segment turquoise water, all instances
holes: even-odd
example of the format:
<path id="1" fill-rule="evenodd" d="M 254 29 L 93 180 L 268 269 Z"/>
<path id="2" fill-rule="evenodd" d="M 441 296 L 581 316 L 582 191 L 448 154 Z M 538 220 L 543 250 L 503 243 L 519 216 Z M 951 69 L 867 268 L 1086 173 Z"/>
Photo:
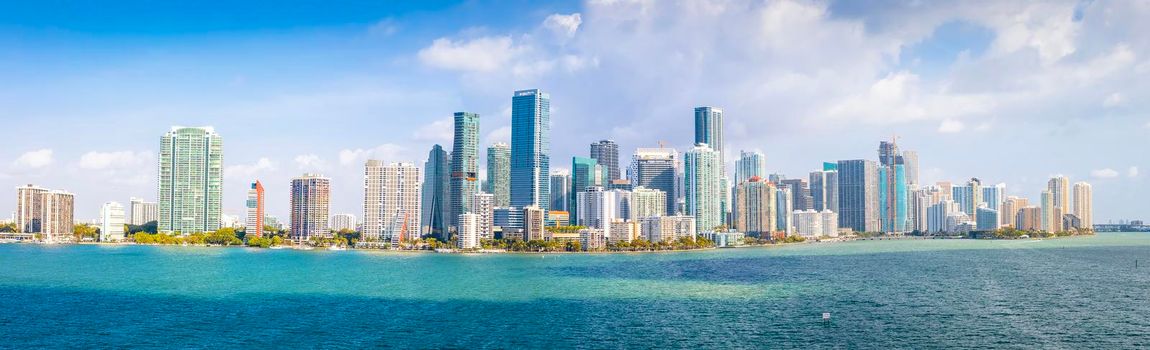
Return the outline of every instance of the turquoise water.
<path id="1" fill-rule="evenodd" d="M 964 240 L 872 241 L 648 254 L 468 255 L 133 246 L 72 246 L 0 245 L 0 348 L 72 347 L 170 347 L 255 348 L 272 347 L 529 348 L 1150 348 L 1150 234 L 1116 233 L 1089 237 L 1036 241 L 982 241 Z M 822 321 L 822 312 L 831 312 L 831 321 Z"/>

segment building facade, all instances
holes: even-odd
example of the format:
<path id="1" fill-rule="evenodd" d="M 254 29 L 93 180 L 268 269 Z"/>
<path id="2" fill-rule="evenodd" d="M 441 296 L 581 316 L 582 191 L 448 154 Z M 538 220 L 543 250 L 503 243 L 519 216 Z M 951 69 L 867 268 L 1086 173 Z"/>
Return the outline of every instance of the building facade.
<path id="1" fill-rule="evenodd" d="M 1073 207 L 1072 212 L 1080 221 L 1080 226 L 1084 228 L 1093 229 L 1092 190 L 1092 185 L 1085 182 L 1076 182 L 1073 186 Z"/>
<path id="2" fill-rule="evenodd" d="M 684 159 L 685 176 L 684 181 L 686 213 L 695 218 L 698 232 L 713 230 L 724 223 L 721 201 L 720 179 L 722 166 L 720 162 L 719 153 L 705 144 L 699 144 L 686 153 Z"/>
<path id="3" fill-rule="evenodd" d="M 147 202 L 139 198 L 132 197 L 130 200 L 130 225 L 140 226 L 158 220 L 158 213 L 159 211 L 157 202 Z"/>
<path id="4" fill-rule="evenodd" d="M 500 142 L 492 145 L 487 149 L 487 178 L 486 187 L 484 191 L 492 195 L 495 207 L 505 207 L 510 206 L 510 158 L 511 156 L 509 144 Z"/>
<path id="5" fill-rule="evenodd" d="M 450 216 L 450 198 L 449 194 L 450 186 L 449 182 L 450 176 L 450 158 L 445 150 L 438 144 L 432 147 L 424 166 L 424 178 L 422 190 L 421 210 L 422 234 L 434 236 L 443 241 L 448 241 L 448 228 L 451 220 Z"/>
<path id="6" fill-rule="evenodd" d="M 480 115 L 474 113 L 462 112 L 455 112 L 454 117 L 454 139 L 451 164 L 450 183 L 450 217 L 454 220 L 460 218 L 460 215 L 471 211 L 470 201 L 478 189 L 478 148 Z M 457 226 L 457 223 L 452 223 L 451 226 Z"/>
<path id="7" fill-rule="evenodd" d="M 247 199 L 245 203 L 246 210 L 245 225 L 245 237 L 253 237 L 258 238 L 264 236 L 264 220 L 266 215 L 265 208 L 265 190 L 261 182 L 257 180 L 251 184 L 247 193 Z"/>
<path id="8" fill-rule="evenodd" d="M 159 211 L 158 230 L 162 232 L 179 232 L 185 234 L 214 231 L 220 228 L 222 211 L 223 163 L 223 139 L 210 127 L 174 127 L 161 138 L 159 170 Z"/>
<path id="9" fill-rule="evenodd" d="M 735 201 L 734 210 L 735 216 L 734 225 L 735 229 L 753 237 L 770 238 L 777 228 L 777 189 L 773 183 L 765 182 L 762 178 L 755 176 L 737 185 L 734 197 Z"/>
<path id="10" fill-rule="evenodd" d="M 324 238 L 331 237 L 329 226 L 330 214 L 330 179 L 316 174 L 306 174 L 300 177 L 294 178 L 291 182 L 291 197 L 290 210 L 291 214 L 290 233 L 290 238 L 298 242 L 307 241 L 313 238 Z"/>
<path id="11" fill-rule="evenodd" d="M 107 202 L 101 208 L 101 217 L 100 236 L 99 241 L 104 242 L 115 242 L 122 241 L 125 237 L 125 232 L 124 227 L 126 223 L 125 216 L 125 211 L 123 205 L 117 202 Z"/>
<path id="12" fill-rule="evenodd" d="M 614 180 L 622 179 L 619 164 L 619 151 L 618 146 L 613 140 L 601 140 L 590 145 L 590 157 L 595 160 L 599 165 L 603 166 L 606 176 L 605 183 Z"/>
<path id="13" fill-rule="evenodd" d="M 538 89 L 516 91 L 512 99 L 511 172 L 511 206 L 523 208 L 533 206 L 541 208 L 544 218 L 550 207 L 549 181 L 550 169 L 550 95 Z"/>
<path id="14" fill-rule="evenodd" d="M 631 182 L 633 187 L 642 187 L 664 191 L 668 200 L 664 208 L 668 216 L 678 214 L 677 205 L 680 196 L 679 187 L 680 189 L 678 154 L 674 149 L 666 148 L 640 148 L 635 151 L 629 173 Z"/>
<path id="15" fill-rule="evenodd" d="M 856 232 L 876 232 L 880 231 L 878 187 L 878 166 L 874 161 L 866 160 L 844 160 L 838 162 L 839 190 L 839 227 L 848 228 Z"/>

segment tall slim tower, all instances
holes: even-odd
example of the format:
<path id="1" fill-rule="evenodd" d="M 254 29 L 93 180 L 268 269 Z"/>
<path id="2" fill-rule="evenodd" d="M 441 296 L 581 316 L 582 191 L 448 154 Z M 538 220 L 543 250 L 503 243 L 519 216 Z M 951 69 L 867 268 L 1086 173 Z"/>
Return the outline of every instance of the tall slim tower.
<path id="1" fill-rule="evenodd" d="M 448 153 L 438 144 L 432 147 L 424 167 L 424 179 L 422 193 L 422 220 L 423 226 L 422 233 L 435 236 L 447 242 L 450 212 L 449 193 L 449 175 L 450 170 Z"/>
<path id="2" fill-rule="evenodd" d="M 1093 229 L 1092 190 L 1092 185 L 1086 182 L 1075 182 L 1073 189 L 1073 214 L 1080 219 L 1083 228 Z"/>
<path id="3" fill-rule="evenodd" d="M 450 182 L 451 212 L 450 218 L 454 221 L 458 219 L 460 215 L 470 212 L 471 208 L 470 203 L 475 193 L 478 189 L 478 150 L 479 128 L 479 114 L 464 112 L 455 112 L 454 117 L 454 139 L 452 155 Z M 458 226 L 453 221 L 452 226 Z"/>
<path id="4" fill-rule="evenodd" d="M 567 202 L 570 195 L 572 177 L 569 171 L 565 169 L 557 169 L 552 171 L 550 178 L 550 194 L 551 200 L 550 209 L 554 211 L 569 211 L 570 209 Z"/>
<path id="5" fill-rule="evenodd" d="M 511 206 L 521 208 L 532 206 L 538 207 L 545 215 L 550 209 L 549 181 L 550 167 L 550 95 L 538 89 L 516 91 L 512 99 L 511 171 Z"/>
<path id="6" fill-rule="evenodd" d="M 291 182 L 291 238 L 298 241 L 306 241 L 314 237 L 327 237 L 331 235 L 329 230 L 330 210 L 330 179 L 317 174 L 306 174 L 300 177 L 294 178 Z"/>
<path id="7" fill-rule="evenodd" d="M 705 144 L 699 144 L 686 153 L 684 159 L 684 166 L 685 172 L 684 183 L 686 212 L 695 218 L 697 232 L 703 232 L 712 230 L 724 223 L 720 197 L 721 195 L 719 172 L 717 168 L 721 166 L 719 162 L 719 153 Z"/>
<path id="8" fill-rule="evenodd" d="M 257 180 L 251 184 L 247 194 L 246 209 L 245 236 L 249 236 L 258 238 L 263 236 L 264 231 L 265 209 L 265 201 L 264 188 L 261 182 Z"/>
<path id="9" fill-rule="evenodd" d="M 866 160 L 844 160 L 838 162 L 839 184 L 839 226 L 843 228 L 849 228 L 857 232 L 875 232 L 880 230 L 878 187 L 878 166 L 874 161 Z"/>
<path id="10" fill-rule="evenodd" d="M 213 127 L 182 127 L 176 126 L 163 136 L 161 142 L 159 169 L 159 215 L 158 230 L 162 232 L 179 232 L 186 234 L 218 230 L 220 226 L 222 196 L 223 146 L 222 137 L 215 133 Z"/>
<path id="11" fill-rule="evenodd" d="M 1062 175 L 1058 175 L 1051 178 L 1048 182 L 1048 190 L 1051 194 L 1052 203 L 1052 207 L 1060 209 L 1062 214 L 1070 213 L 1071 208 L 1070 195 L 1070 186 L 1068 178 Z M 1060 216 L 1057 220 L 1061 220 Z"/>
<path id="12" fill-rule="evenodd" d="M 740 158 L 736 161 L 735 172 L 735 184 L 737 185 L 747 181 L 753 177 L 758 177 L 764 180 L 767 176 L 765 164 L 765 155 L 760 152 L 753 152 L 741 151 Z"/>
<path id="13" fill-rule="evenodd" d="M 613 140 L 601 140 L 590 145 L 590 157 L 596 160 L 598 164 L 604 167 L 607 174 L 606 182 L 610 182 L 611 180 L 622 179 L 619 166 L 619 155 L 618 146 Z"/>
<path id="14" fill-rule="evenodd" d="M 493 196 L 493 203 L 495 207 L 508 207 L 510 203 L 510 147 L 507 143 L 496 143 L 487 148 L 487 187 L 485 191 Z"/>
<path id="15" fill-rule="evenodd" d="M 374 241 L 386 241 L 396 243 L 418 237 L 421 224 L 421 214 L 422 172 L 420 168 L 410 163 L 393 163 L 385 165 L 379 160 L 368 160 L 365 164 L 365 185 L 363 239 Z"/>

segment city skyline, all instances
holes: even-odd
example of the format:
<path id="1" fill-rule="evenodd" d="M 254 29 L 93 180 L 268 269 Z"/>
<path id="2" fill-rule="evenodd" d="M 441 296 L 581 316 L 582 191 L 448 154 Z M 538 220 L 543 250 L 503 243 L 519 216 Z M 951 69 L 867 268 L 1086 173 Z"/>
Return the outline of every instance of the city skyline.
<path id="1" fill-rule="evenodd" d="M 634 64 L 586 43 L 617 24 L 608 11 L 637 17 L 636 10 L 589 3 L 558 5 L 504 26 L 491 19 L 470 18 L 455 28 L 419 28 L 399 12 L 380 11 L 377 19 L 333 19 L 301 29 L 266 23 L 228 30 L 247 40 L 270 46 L 270 35 L 301 34 L 308 43 L 335 45 L 321 34 L 359 31 L 357 38 L 404 41 L 407 51 L 386 53 L 382 70 L 420 67 L 400 80 L 435 77 L 414 87 L 414 98 L 379 86 L 397 82 L 350 79 L 364 64 L 335 68 L 338 61 L 329 56 L 293 59 L 327 64 L 313 73 L 328 72 L 351 81 L 322 80 L 305 74 L 270 80 L 263 69 L 238 61 L 234 70 L 216 70 L 174 55 L 195 48 L 227 49 L 236 45 L 235 39 L 217 38 L 196 25 L 166 33 L 144 33 L 104 28 L 102 22 L 64 25 L 64 35 L 43 29 L 56 24 L 50 17 L 17 23 L 44 46 L 13 45 L 4 53 L 16 53 L 17 62 L 0 73 L 65 89 L 49 94 L 39 84 L 17 93 L 15 85 L 0 87 L 0 97 L 49 96 L 62 98 L 12 98 L 5 122 L 16 130 L 54 128 L 68 138 L 33 138 L 31 133 L 17 133 L 0 153 L 0 184 L 11 189 L 28 183 L 75 192 L 76 222 L 94 219 L 105 202 L 128 203 L 131 196 L 157 202 L 157 135 L 173 125 L 212 126 L 227 139 L 222 214 L 242 217 L 247 185 L 261 179 L 267 187 L 268 213 L 286 221 L 290 178 L 309 171 L 332 176 L 332 212 L 360 213 L 362 164 L 367 158 L 421 164 L 432 143 L 450 148 L 450 118 L 453 111 L 465 110 L 484 115 L 477 147 L 482 150 L 497 142 L 510 142 L 510 91 L 537 87 L 552 94 L 551 169 L 565 168 L 571 156 L 586 156 L 587 144 L 605 139 L 617 141 L 623 163 L 636 148 L 656 148 L 661 140 L 680 152 L 692 148 L 691 108 L 710 105 L 723 109 L 727 127 L 724 168 L 733 175 L 734 154 L 742 150 L 764 152 L 767 171 L 802 179 L 823 162 L 844 159 L 873 159 L 873 142 L 895 133 L 922 157 L 921 183 L 982 178 L 985 185 L 1008 183 L 1007 194 L 1024 197 L 1036 205 L 1049 177 L 1063 173 L 1072 181 L 1088 180 L 1093 186 L 1095 223 L 1140 217 L 1138 198 L 1148 195 L 1137 159 L 1126 159 L 1124 150 L 1139 146 L 1146 129 L 1137 115 L 1137 89 L 1113 76 L 1138 73 L 1147 51 L 1130 37 L 1086 45 L 1107 9 L 1126 4 L 1042 4 L 1031 12 L 1040 19 L 1062 18 L 1077 31 L 1058 49 L 1025 45 L 1012 48 L 995 34 L 1008 33 L 1006 26 L 956 10 L 959 26 L 928 22 L 916 38 L 891 38 L 909 46 L 893 58 L 946 60 L 959 56 L 916 52 L 938 41 L 972 43 L 947 47 L 969 54 L 966 63 L 914 66 L 910 63 L 880 64 L 845 91 L 815 89 L 827 97 L 778 103 L 779 91 L 731 95 L 732 89 L 706 86 L 714 92 L 675 83 L 683 92 L 653 89 L 638 95 L 618 92 L 605 74 Z M 1065 112 L 1050 113 L 1054 107 L 987 106 L 977 103 L 986 90 L 964 85 L 945 71 L 991 69 L 1005 58 L 1037 61 L 1041 73 L 1076 71 L 1103 95 L 1085 94 Z M 521 58 L 466 66 L 436 55 L 490 44 L 535 47 L 549 54 L 563 51 L 547 45 L 570 41 L 572 60 L 599 61 L 567 75 L 563 62 L 547 74 L 490 85 L 472 83 L 527 63 Z M 138 57 L 102 52 L 92 53 L 106 63 L 65 69 L 26 57 L 69 52 L 66 43 L 97 44 L 126 37 L 135 39 L 117 45 L 131 54 L 158 50 L 158 61 L 205 74 L 203 79 L 180 75 L 170 68 L 139 64 Z M 800 11 L 828 28 L 880 18 L 837 2 L 824 6 L 783 1 L 745 7 L 756 12 Z M 869 116 L 868 94 L 899 87 L 902 94 L 923 93 L 922 99 L 886 106 L 890 120 Z M 953 114 L 939 112 L 962 101 L 949 93 L 926 93 L 945 81 L 973 92 L 959 95 L 989 110 Z M 791 121 L 818 113 L 801 111 L 822 102 L 844 108 L 837 120 L 813 119 L 809 124 Z M 1001 151 L 1000 141 L 1009 139 L 1010 149 L 1043 149 L 1038 155 L 1019 157 L 984 157 Z M 751 75 L 768 87 L 785 83 L 786 71 L 754 71 Z M 663 16 L 684 10 L 672 4 L 656 4 L 650 16 Z M 900 23 L 920 9 L 893 8 L 891 22 Z M 116 125 L 115 138 L 98 138 L 94 125 Z M 297 103 L 301 113 L 270 109 L 271 101 Z M 322 82 L 323 90 L 292 90 L 290 84 Z M 607 87 L 600 93 L 577 88 L 585 80 Z M 863 35 L 858 41 L 885 36 L 881 25 L 868 25 L 877 32 Z M 214 51 L 207 61 L 217 63 L 237 57 Z M 724 71 L 696 71 L 747 84 Z M 782 110 L 747 102 L 762 97 L 775 102 Z M 320 114 L 333 124 L 305 129 Z M 915 116 L 915 105 L 946 116 Z M 32 80 L 18 69 L 44 72 L 43 80 Z M 236 93 L 255 102 L 246 105 L 222 94 Z M 152 103 L 129 102 L 119 95 L 152 98 Z M 309 103 L 336 109 L 314 115 Z M 1057 122 L 1038 122 L 1031 116 L 1058 116 Z M 224 84 L 219 92 L 187 89 Z M 14 203 L 2 201 L 0 212 L 13 213 Z M 1040 23 L 1024 23 L 1034 33 L 1047 28 Z M 383 110 L 415 110 L 410 118 Z M 599 102 L 613 92 L 618 98 L 605 107 Z M 94 95 L 75 94 L 71 89 L 100 90 Z M 660 82 L 639 70 L 639 81 Z M 812 134 L 835 142 L 810 142 Z M 272 67 L 293 61 L 272 59 Z M 624 39 L 644 34 L 623 31 Z M 468 28 L 485 25 L 485 30 L 467 32 Z M 142 76 L 156 72 L 162 81 Z M 313 142 L 313 135 L 332 141 Z M 591 113 L 602 106 L 608 113 Z"/>

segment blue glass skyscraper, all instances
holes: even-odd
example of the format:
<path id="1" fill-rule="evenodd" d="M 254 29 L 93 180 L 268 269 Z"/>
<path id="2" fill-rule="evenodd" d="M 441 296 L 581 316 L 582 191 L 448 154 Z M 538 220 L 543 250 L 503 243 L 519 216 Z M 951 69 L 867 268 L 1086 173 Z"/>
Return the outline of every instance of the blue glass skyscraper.
<path id="1" fill-rule="evenodd" d="M 515 91 L 512 101 L 511 166 L 511 206 L 516 207 L 538 206 L 545 213 L 549 211 L 550 204 L 549 185 L 550 166 L 549 153 L 550 98 L 548 94 L 536 89 Z"/>
<path id="2" fill-rule="evenodd" d="M 879 181 L 879 193 L 880 213 L 882 228 L 883 232 L 906 232 L 908 220 L 907 213 L 907 200 L 908 196 L 907 189 L 907 185 L 904 165 L 900 164 L 889 166 L 879 167 L 879 178 L 884 180 L 889 179 L 894 181 Z"/>

